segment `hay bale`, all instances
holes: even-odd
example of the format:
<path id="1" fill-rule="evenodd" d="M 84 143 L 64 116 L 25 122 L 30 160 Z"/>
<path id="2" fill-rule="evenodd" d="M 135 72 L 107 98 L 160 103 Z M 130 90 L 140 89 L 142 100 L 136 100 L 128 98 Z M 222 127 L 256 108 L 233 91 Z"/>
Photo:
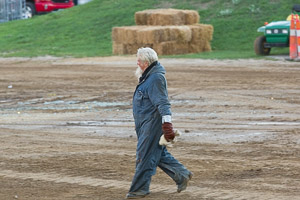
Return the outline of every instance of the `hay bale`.
<path id="1" fill-rule="evenodd" d="M 155 49 L 159 55 L 183 54 L 190 53 L 196 53 L 206 51 L 211 51 L 210 41 L 212 40 L 213 28 L 211 25 L 201 24 L 195 24 L 197 25 L 179 26 L 139 26 L 121 27 L 117 27 L 113 28 L 112 34 L 113 44 L 113 54 L 135 54 L 138 48 L 147 46 Z"/>
<path id="2" fill-rule="evenodd" d="M 122 55 L 131 54 L 135 54 L 138 48 L 139 48 L 137 44 L 130 44 L 118 43 L 114 42 L 113 45 L 113 53 L 116 55 Z"/>
<path id="3" fill-rule="evenodd" d="M 113 54 L 118 55 L 135 54 L 136 54 L 138 49 L 141 47 L 149 47 L 153 48 L 153 44 L 128 44 L 113 42 Z"/>
<path id="4" fill-rule="evenodd" d="M 168 9 L 167 9 L 150 9 L 152 10 L 148 10 L 140 11 L 135 13 L 135 19 L 136 25 L 148 25 L 155 26 L 159 25 L 163 26 L 170 25 L 188 25 L 195 24 L 199 23 L 200 17 L 197 11 L 191 10 Z"/>
<path id="5" fill-rule="evenodd" d="M 124 44 L 124 48 L 125 54 L 136 54 L 137 53 L 137 49 L 140 48 L 139 44 Z"/>
<path id="6" fill-rule="evenodd" d="M 182 43 L 191 41 L 192 35 L 191 29 L 187 26 L 145 26 L 147 27 L 140 28 L 137 32 L 137 42 L 140 43 L 149 43 L 153 44 L 154 43 L 159 43 L 169 41 L 176 41 Z"/>
<path id="7" fill-rule="evenodd" d="M 185 10 L 187 11 L 183 11 L 187 13 L 185 16 L 185 25 L 191 25 L 200 23 L 200 16 L 197 11 L 192 12 L 188 12 L 188 10 Z"/>
<path id="8" fill-rule="evenodd" d="M 136 12 L 135 15 L 135 21 L 136 25 L 147 25 L 147 16 L 148 16 L 147 12 L 143 11 L 138 11 L 140 12 Z"/>
<path id="9" fill-rule="evenodd" d="M 126 51 L 125 45 L 122 43 L 118 43 L 113 41 L 113 54 L 116 55 L 124 55 L 128 54 Z"/>
<path id="10" fill-rule="evenodd" d="M 172 42 L 163 42 L 158 44 L 154 44 L 153 48 L 155 49 L 159 56 L 160 55 L 169 55 L 180 54 L 184 54 L 189 53 L 189 44 L 187 43 L 179 43 L 175 41 L 170 41 Z"/>
<path id="11" fill-rule="evenodd" d="M 185 43 L 191 41 L 192 37 L 192 32 L 189 26 L 168 26 L 169 34 L 169 40 L 167 41 L 175 41 L 179 43 Z"/>
<path id="12" fill-rule="evenodd" d="M 212 25 L 202 24 L 195 24 L 197 25 L 192 25 L 190 26 L 192 34 L 192 41 L 205 40 L 211 41 L 212 40 L 213 32 L 213 27 Z"/>
<path id="13" fill-rule="evenodd" d="M 168 40 L 168 34 L 166 29 L 161 28 L 161 26 L 143 26 L 142 29 L 140 25 L 136 27 L 140 27 L 138 32 L 137 35 L 137 43 L 145 44 L 148 43 L 154 44 L 152 43 L 159 43 Z"/>
<path id="14" fill-rule="evenodd" d="M 211 47 L 210 42 L 212 40 L 213 34 L 213 26 L 204 24 L 198 24 L 196 25 L 192 25 L 190 26 L 192 33 L 192 39 L 190 43 L 190 45 L 192 53 L 197 52 L 195 53 L 207 51 L 211 51 Z"/>
<path id="15" fill-rule="evenodd" d="M 112 40 L 118 43 L 131 44 L 141 43 L 142 44 L 148 43 L 150 44 L 163 42 L 168 41 L 176 41 L 182 43 L 191 41 L 192 37 L 192 32 L 189 26 L 131 26 L 127 27 L 114 27 L 112 31 Z"/>
<path id="16" fill-rule="evenodd" d="M 112 40 L 119 43 L 128 43 L 133 44 L 137 43 L 136 39 L 137 37 L 137 32 L 139 28 L 138 28 L 134 26 L 131 26 L 127 27 L 113 27 L 112 32 Z"/>

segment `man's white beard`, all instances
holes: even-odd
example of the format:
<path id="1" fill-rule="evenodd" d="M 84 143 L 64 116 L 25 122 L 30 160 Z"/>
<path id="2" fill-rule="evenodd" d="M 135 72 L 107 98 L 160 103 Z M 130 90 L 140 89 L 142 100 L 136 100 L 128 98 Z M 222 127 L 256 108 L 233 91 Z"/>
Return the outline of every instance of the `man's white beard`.
<path id="1" fill-rule="evenodd" d="M 141 76 L 142 76 L 143 72 L 139 66 L 138 66 L 135 72 L 135 76 L 137 77 L 138 81 Z"/>

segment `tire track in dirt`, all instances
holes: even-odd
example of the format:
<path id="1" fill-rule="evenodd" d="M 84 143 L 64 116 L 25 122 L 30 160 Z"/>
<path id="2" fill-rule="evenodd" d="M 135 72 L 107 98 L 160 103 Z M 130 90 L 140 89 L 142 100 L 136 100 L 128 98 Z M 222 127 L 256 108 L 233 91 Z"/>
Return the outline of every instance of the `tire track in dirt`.
<path id="1" fill-rule="evenodd" d="M 55 173 L 24 173 L 11 170 L 0 170 L 0 176 L 7 178 L 21 179 L 25 180 L 30 179 L 34 181 L 45 181 L 59 183 L 63 183 L 76 184 L 86 186 L 100 187 L 107 188 L 114 188 L 128 190 L 131 183 L 131 182 L 126 181 L 112 180 L 102 179 L 89 177 L 79 176 L 69 176 L 61 174 Z M 157 192 L 170 193 L 172 193 L 168 191 L 174 191 L 175 187 L 170 185 L 153 184 L 152 187 L 152 191 Z M 200 188 L 195 187 L 199 190 Z"/>
<path id="2" fill-rule="evenodd" d="M 27 180 L 29 179 L 35 181 L 44 181 L 58 183 L 79 184 L 77 185 L 87 186 L 109 188 L 113 188 L 117 189 L 128 190 L 131 182 L 125 181 L 111 180 L 80 176 L 69 176 L 61 174 L 55 173 L 23 173 L 11 170 L 0 170 L 0 177 Z M 286 196 L 278 196 L 278 194 L 269 194 L 265 192 L 263 193 L 261 192 L 249 193 L 249 191 L 236 190 L 222 189 L 213 189 L 206 187 L 189 186 L 186 191 L 177 195 L 185 195 L 187 194 L 192 197 L 198 197 L 202 199 L 233 199 L 237 200 L 248 199 L 261 199 L 262 197 L 266 197 L 263 199 L 272 199 L 283 200 L 289 198 Z M 157 184 L 151 184 L 151 193 L 160 193 L 171 194 L 176 193 L 176 185 L 164 185 L 155 183 Z"/>

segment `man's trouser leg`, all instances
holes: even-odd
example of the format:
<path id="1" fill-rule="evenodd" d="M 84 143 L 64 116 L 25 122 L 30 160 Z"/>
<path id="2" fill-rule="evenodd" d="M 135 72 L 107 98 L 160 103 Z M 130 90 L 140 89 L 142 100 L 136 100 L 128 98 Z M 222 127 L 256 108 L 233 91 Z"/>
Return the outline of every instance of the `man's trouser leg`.
<path id="1" fill-rule="evenodd" d="M 136 157 L 137 157 L 136 164 L 136 169 L 134 177 L 130 188 L 129 193 L 139 194 L 143 195 L 144 194 L 148 194 L 150 186 L 151 178 L 156 172 L 156 169 L 160 159 L 162 152 L 163 147 L 158 144 L 161 134 L 159 129 L 155 130 L 150 127 L 143 129 L 148 131 L 146 132 L 140 132 L 138 136 L 137 152 Z M 151 123 L 148 124 L 151 126 Z"/>
<path id="2" fill-rule="evenodd" d="M 165 147 L 163 147 L 163 148 L 159 164 L 157 165 L 175 181 L 177 185 L 182 183 L 182 181 L 190 176 L 191 172 L 185 168 L 183 164 L 182 164 L 177 160 L 169 153 Z"/>

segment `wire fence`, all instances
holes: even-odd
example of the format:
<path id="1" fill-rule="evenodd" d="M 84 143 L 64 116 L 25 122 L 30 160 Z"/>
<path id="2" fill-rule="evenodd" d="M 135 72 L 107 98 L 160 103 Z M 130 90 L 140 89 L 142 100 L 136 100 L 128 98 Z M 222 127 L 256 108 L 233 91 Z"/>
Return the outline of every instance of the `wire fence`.
<path id="1" fill-rule="evenodd" d="M 27 0 L 0 0 L 0 23 L 10 21 L 12 20 L 23 19 L 25 15 L 26 1 Z"/>

